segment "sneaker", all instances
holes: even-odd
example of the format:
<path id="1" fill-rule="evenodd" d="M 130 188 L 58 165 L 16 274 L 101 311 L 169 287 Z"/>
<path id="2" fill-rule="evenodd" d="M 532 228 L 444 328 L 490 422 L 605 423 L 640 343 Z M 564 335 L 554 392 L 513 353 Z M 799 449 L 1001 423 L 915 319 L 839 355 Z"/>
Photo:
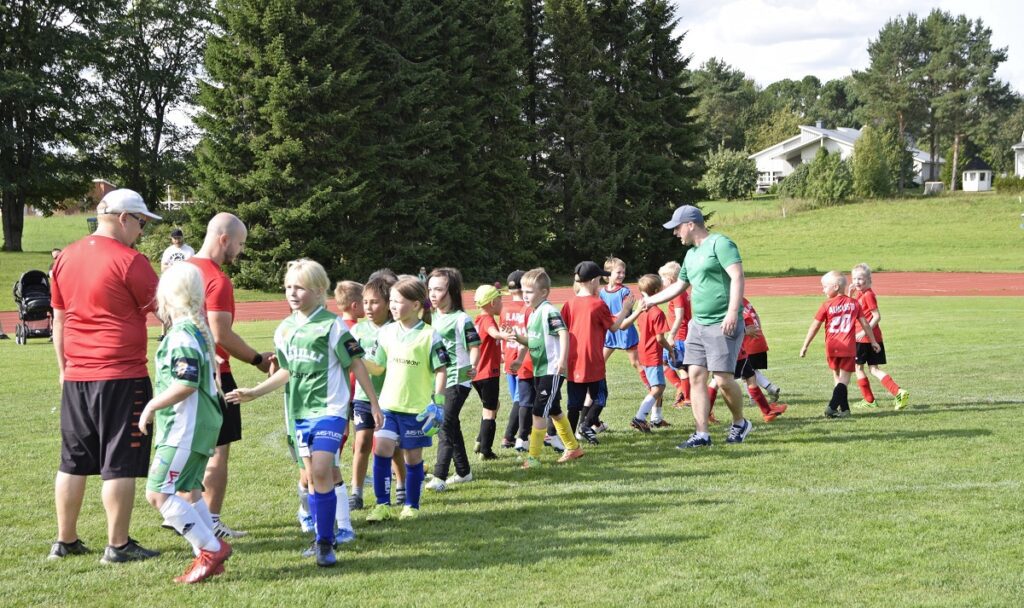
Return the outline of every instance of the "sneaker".
<path id="1" fill-rule="evenodd" d="M 546 435 L 544 441 L 544 445 L 550 447 L 557 453 L 562 454 L 565 450 L 565 446 L 561 439 L 556 435 Z"/>
<path id="2" fill-rule="evenodd" d="M 472 471 L 465 476 L 461 476 L 457 474 L 452 476 L 448 478 L 445 482 L 449 486 L 463 483 L 467 483 L 473 481 Z"/>
<path id="3" fill-rule="evenodd" d="M 576 436 L 577 440 L 585 441 L 592 445 L 598 445 L 599 443 L 596 432 L 590 427 L 584 424 L 580 426 Z"/>
<path id="4" fill-rule="evenodd" d="M 785 412 L 788 408 L 788 404 L 774 404 L 769 406 L 769 413 L 763 415 L 765 422 L 770 422 L 774 421 L 777 417 Z"/>
<path id="5" fill-rule="evenodd" d="M 48 555 L 47 559 L 52 561 L 61 559 L 70 555 L 82 555 L 91 553 L 91 550 L 84 545 L 80 539 L 77 539 L 70 543 L 66 543 L 59 541 L 54 542 Z"/>
<path id="6" fill-rule="evenodd" d="M 728 443 L 742 443 L 752 429 L 752 425 L 749 420 L 745 419 L 739 424 L 734 424 L 730 425 L 726 441 Z"/>
<path id="7" fill-rule="evenodd" d="M 781 389 L 773 384 L 769 384 L 769 386 L 763 390 L 768 395 L 770 403 L 774 404 L 774 403 L 778 402 L 781 393 Z"/>
<path id="8" fill-rule="evenodd" d="M 872 408 L 877 408 L 877 402 L 871 402 L 862 399 L 851 406 L 857 408 L 863 409 Z"/>
<path id="9" fill-rule="evenodd" d="M 343 544 L 351 542 L 356 539 L 356 534 L 353 529 L 349 528 L 339 528 L 336 532 L 335 540 L 336 544 Z"/>
<path id="10" fill-rule="evenodd" d="M 521 468 L 526 469 L 539 468 L 542 464 L 540 460 L 531 456 L 527 456 L 522 463 Z"/>
<path id="11" fill-rule="evenodd" d="M 701 447 L 709 447 L 713 444 L 710 436 L 706 437 L 699 437 L 697 433 L 693 433 L 686 441 L 677 445 L 677 449 L 685 449 Z"/>
<path id="12" fill-rule="evenodd" d="M 406 497 L 406 490 L 405 486 L 395 486 L 395 498 L 397 504 L 404 504 Z"/>
<path id="13" fill-rule="evenodd" d="M 592 427 L 595 433 L 600 433 L 608 431 L 609 429 L 608 425 L 604 421 L 599 421 L 598 425 Z"/>
<path id="14" fill-rule="evenodd" d="M 650 433 L 651 429 L 647 421 L 637 418 L 633 418 L 629 423 L 631 427 L 643 433 Z"/>
<path id="15" fill-rule="evenodd" d="M 399 518 L 401 520 L 417 519 L 420 513 L 418 509 L 413 507 L 409 505 L 403 507 L 400 513 Z"/>
<path id="16" fill-rule="evenodd" d="M 836 417 L 839 418 L 843 418 L 850 417 L 852 412 L 848 409 L 842 410 L 844 409 L 842 409 L 837 412 Z"/>
<path id="17" fill-rule="evenodd" d="M 584 451 L 580 448 L 569 450 L 565 451 L 562 456 L 558 459 L 557 463 L 564 463 L 581 458 L 585 455 Z"/>
<path id="18" fill-rule="evenodd" d="M 221 541 L 221 549 L 215 552 L 202 550 L 184 573 L 173 580 L 177 583 L 192 584 L 197 583 L 224 572 L 223 563 L 232 555 L 232 547 L 225 541 Z"/>
<path id="19" fill-rule="evenodd" d="M 431 480 L 426 483 L 425 488 L 437 492 L 442 492 L 447 489 L 447 485 L 446 480 L 437 477 L 433 477 Z M 404 499 L 400 502 L 404 503 Z"/>
<path id="20" fill-rule="evenodd" d="M 479 456 L 479 460 L 482 461 L 496 460 L 500 457 L 494 452 L 493 451 L 489 452 L 482 452 Z"/>
<path id="21" fill-rule="evenodd" d="M 225 524 L 224 524 L 222 520 L 216 520 L 213 531 L 215 535 L 218 539 L 229 538 L 240 538 L 248 535 L 248 531 L 236 530 L 232 529 Z"/>
<path id="22" fill-rule="evenodd" d="M 312 515 L 300 508 L 297 512 L 297 518 L 300 524 L 301 531 L 304 533 L 309 533 L 313 532 L 315 527 Z"/>
<path id="23" fill-rule="evenodd" d="M 105 548 L 104 553 L 100 560 L 101 563 L 106 564 L 122 563 L 132 561 L 139 561 L 158 556 L 161 552 L 146 549 L 140 545 L 133 539 L 129 537 L 127 544 L 121 548 L 117 548 L 109 545 Z"/>
<path id="24" fill-rule="evenodd" d="M 505 438 L 502 438 L 501 444 L 501 448 L 506 449 L 510 449 L 516 447 L 516 442 Z"/>
<path id="25" fill-rule="evenodd" d="M 824 413 L 825 418 L 838 418 L 839 411 L 830 407 L 831 406 L 826 406 Z"/>
<path id="26" fill-rule="evenodd" d="M 332 567 L 337 564 L 337 560 L 335 552 L 335 545 L 327 541 L 320 541 L 316 543 L 316 562 L 319 567 Z"/>
<path id="27" fill-rule="evenodd" d="M 352 494 L 349 498 L 349 506 L 350 510 L 360 510 L 364 508 L 364 503 L 362 495 Z"/>
<path id="28" fill-rule="evenodd" d="M 366 517 L 366 523 L 376 523 L 386 521 L 393 518 L 393 514 L 390 505 L 377 503 L 369 512 Z"/>
<path id="29" fill-rule="evenodd" d="M 897 411 L 904 409 L 909 403 L 910 396 L 908 391 L 901 389 L 894 398 L 894 409 Z"/>
<path id="30" fill-rule="evenodd" d="M 517 438 L 515 442 L 515 446 L 514 447 L 515 451 L 520 452 L 528 452 L 529 446 L 529 440 L 525 440 Z"/>
<path id="31" fill-rule="evenodd" d="M 655 428 L 666 428 L 672 426 L 668 421 L 664 420 L 660 420 L 658 421 L 649 423 L 649 425 L 652 429 Z"/>

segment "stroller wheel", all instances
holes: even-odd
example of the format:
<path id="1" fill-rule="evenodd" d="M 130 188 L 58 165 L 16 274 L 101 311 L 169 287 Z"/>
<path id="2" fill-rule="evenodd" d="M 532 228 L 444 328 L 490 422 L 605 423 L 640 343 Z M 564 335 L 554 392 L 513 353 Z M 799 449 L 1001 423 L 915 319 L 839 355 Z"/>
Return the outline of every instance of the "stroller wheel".
<path id="1" fill-rule="evenodd" d="M 21 324 L 17 324 L 15 329 L 16 337 L 15 335 L 17 345 L 26 344 L 23 336 L 23 327 Z"/>

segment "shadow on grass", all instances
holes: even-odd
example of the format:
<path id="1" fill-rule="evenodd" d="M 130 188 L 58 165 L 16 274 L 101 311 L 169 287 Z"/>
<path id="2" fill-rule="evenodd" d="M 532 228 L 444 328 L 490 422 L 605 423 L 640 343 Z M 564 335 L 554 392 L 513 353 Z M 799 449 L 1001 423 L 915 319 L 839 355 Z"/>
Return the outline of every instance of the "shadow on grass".
<path id="1" fill-rule="evenodd" d="M 904 441 L 941 438 L 952 439 L 964 439 L 991 436 L 992 432 L 987 429 L 953 429 L 910 431 L 894 431 L 858 432 L 850 427 L 843 429 L 838 425 L 844 425 L 844 421 L 837 421 L 829 432 L 814 436 L 792 437 L 782 437 L 772 440 L 775 443 L 795 443 L 799 444 L 816 443 L 839 443 L 861 441 L 880 441 L 895 440 Z M 851 431 L 851 434 L 840 434 L 845 431 Z"/>

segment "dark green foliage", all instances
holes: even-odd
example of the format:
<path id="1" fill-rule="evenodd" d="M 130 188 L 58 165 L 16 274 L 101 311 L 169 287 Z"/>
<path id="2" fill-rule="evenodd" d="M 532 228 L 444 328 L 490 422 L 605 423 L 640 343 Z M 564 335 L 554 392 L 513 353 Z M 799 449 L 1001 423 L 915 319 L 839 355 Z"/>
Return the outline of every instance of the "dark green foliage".
<path id="1" fill-rule="evenodd" d="M 906 179 L 907 162 L 909 154 L 904 147 L 900 145 L 898 137 L 894 131 L 865 126 L 855 144 L 851 167 L 855 192 L 857 196 L 869 198 L 879 198 L 890 197 L 896 191 L 902 170 Z"/>
<path id="2" fill-rule="evenodd" d="M 712 57 L 693 72 L 692 83 L 699 96 L 697 111 L 699 123 L 705 134 L 708 145 L 713 148 L 724 147 L 731 149 L 744 149 L 746 145 L 746 137 L 749 126 L 746 121 L 757 96 L 757 92 L 754 82 L 741 71 L 733 68 L 720 59 Z"/>
<path id="3" fill-rule="evenodd" d="M 1001 194 L 1015 194 L 1024 192 L 1024 177 L 1010 175 L 1008 176 L 997 176 L 994 180 L 994 189 Z"/>
<path id="4" fill-rule="evenodd" d="M 711 199 L 725 199 L 730 200 L 750 197 L 756 188 L 757 176 L 757 169 L 755 161 L 748 158 L 745 152 L 720 148 L 716 151 L 708 154 L 705 163 L 706 169 L 699 185 L 704 188 Z"/>
<path id="5" fill-rule="evenodd" d="M 822 205 L 833 205 L 846 199 L 853 192 L 853 179 L 848 164 L 840 158 L 839 154 L 831 154 L 824 148 L 819 148 L 814 160 L 809 164 L 805 197 L 809 198 Z"/>
<path id="6" fill-rule="evenodd" d="M 779 184 L 778 193 L 782 196 L 792 198 L 806 198 L 808 190 L 808 178 L 810 170 L 810 163 L 802 163 L 796 167 L 792 173 L 788 176 Z"/>

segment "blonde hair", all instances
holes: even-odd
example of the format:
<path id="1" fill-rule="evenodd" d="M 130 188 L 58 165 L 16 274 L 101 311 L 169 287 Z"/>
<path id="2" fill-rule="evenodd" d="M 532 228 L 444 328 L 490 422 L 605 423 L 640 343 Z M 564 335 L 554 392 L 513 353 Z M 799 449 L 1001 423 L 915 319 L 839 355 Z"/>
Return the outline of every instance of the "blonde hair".
<path id="1" fill-rule="evenodd" d="M 641 276 L 638 282 L 639 291 L 647 295 L 653 295 L 662 290 L 663 281 L 657 274 L 646 274 Z"/>
<path id="2" fill-rule="evenodd" d="M 364 286 L 357 282 L 349 280 L 337 281 L 334 292 L 334 296 L 340 308 L 345 309 L 354 302 L 361 301 Z"/>
<path id="3" fill-rule="evenodd" d="M 322 265 L 315 261 L 307 258 L 302 258 L 288 262 L 284 281 L 288 283 L 288 277 L 294 278 L 297 283 L 306 289 L 319 294 L 318 301 L 321 306 L 326 305 L 326 296 L 330 283 L 326 272 Z"/>
<path id="4" fill-rule="evenodd" d="M 841 273 L 837 271 L 828 271 L 821 279 L 822 286 L 834 286 L 838 288 L 840 292 L 845 290 L 847 283 L 846 277 Z"/>
<path id="5" fill-rule="evenodd" d="M 853 273 L 860 272 L 865 275 L 866 280 L 869 285 L 871 284 L 872 273 L 871 269 L 867 263 L 861 263 L 854 266 L 851 271 L 851 277 Z"/>
<path id="6" fill-rule="evenodd" d="M 529 270 L 525 273 L 521 279 L 520 284 L 522 286 L 528 285 L 536 289 L 550 290 L 551 285 L 551 281 L 549 276 L 544 268 L 540 267 Z"/>
<path id="7" fill-rule="evenodd" d="M 201 272 L 194 264 L 174 264 L 164 271 L 160 279 L 156 294 L 159 318 L 169 325 L 175 318 L 186 317 L 197 327 L 206 345 L 209 363 L 214 371 L 217 391 L 221 394 L 219 366 L 217 363 L 216 344 L 204 314 L 205 288 Z"/>
<path id="8" fill-rule="evenodd" d="M 663 280 L 667 277 L 672 278 L 678 277 L 679 272 L 681 267 L 679 263 L 674 261 L 669 261 L 658 269 L 658 274 Z"/>

